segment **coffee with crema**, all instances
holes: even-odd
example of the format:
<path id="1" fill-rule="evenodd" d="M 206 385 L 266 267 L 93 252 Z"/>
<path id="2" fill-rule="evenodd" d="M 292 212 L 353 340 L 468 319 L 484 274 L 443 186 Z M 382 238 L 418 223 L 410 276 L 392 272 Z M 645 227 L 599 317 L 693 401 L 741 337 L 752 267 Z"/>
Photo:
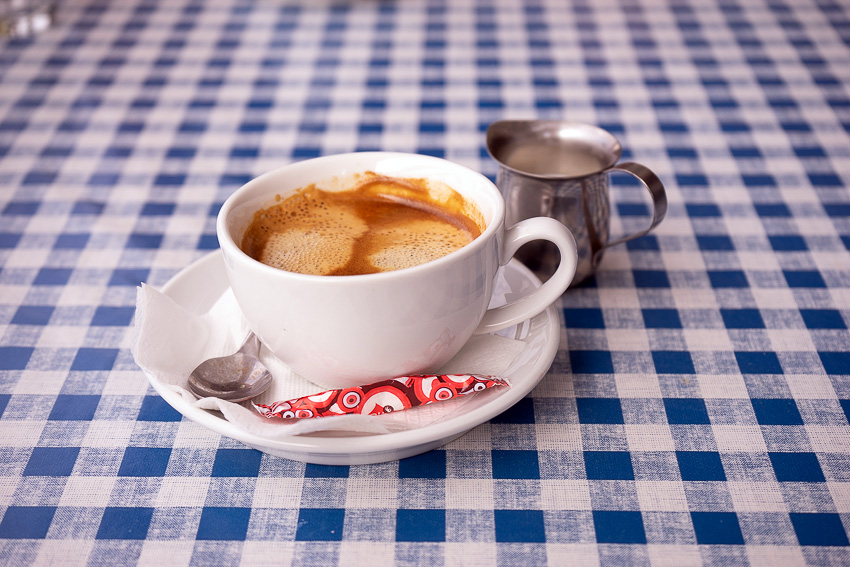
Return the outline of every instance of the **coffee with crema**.
<path id="1" fill-rule="evenodd" d="M 257 211 L 242 240 L 241 249 L 250 256 L 267 265 L 287 271 L 315 275 L 359 275 L 397 270 L 422 264 L 449 254 L 471 242 L 486 228 L 481 214 L 474 204 L 446 185 L 423 179 L 401 179 L 366 173 L 351 180 L 349 187 L 330 190 L 311 185 L 282 198 L 278 195 L 276 204 Z"/>

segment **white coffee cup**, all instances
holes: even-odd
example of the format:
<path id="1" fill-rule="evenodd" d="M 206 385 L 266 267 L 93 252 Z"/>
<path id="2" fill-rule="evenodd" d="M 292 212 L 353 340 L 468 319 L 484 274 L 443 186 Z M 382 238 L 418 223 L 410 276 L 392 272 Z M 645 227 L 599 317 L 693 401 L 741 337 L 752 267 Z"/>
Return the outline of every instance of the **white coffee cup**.
<path id="1" fill-rule="evenodd" d="M 505 229 L 505 204 L 499 189 L 485 176 L 459 164 L 429 156 L 387 152 L 362 152 L 326 156 L 290 164 L 255 178 L 233 193 L 222 206 L 217 219 L 217 232 L 230 284 L 247 322 L 268 349 L 294 371 L 321 386 L 331 388 L 355 387 L 383 379 L 436 369 L 453 357 L 473 335 L 504 329 L 537 315 L 558 299 L 570 284 L 576 269 L 576 244 L 566 226 L 550 217 L 531 218 Z M 284 271 L 259 262 L 240 250 L 241 239 L 255 212 L 274 204 L 276 198 L 312 184 L 323 184 L 368 171 L 393 177 L 422 178 L 443 182 L 477 205 L 487 226 L 478 238 L 453 253 L 414 267 L 374 274 L 346 276 L 317 276 Z M 557 271 L 545 284 L 516 301 L 488 310 L 497 269 L 509 262 L 523 243 L 542 238 L 557 245 L 562 259 Z"/>

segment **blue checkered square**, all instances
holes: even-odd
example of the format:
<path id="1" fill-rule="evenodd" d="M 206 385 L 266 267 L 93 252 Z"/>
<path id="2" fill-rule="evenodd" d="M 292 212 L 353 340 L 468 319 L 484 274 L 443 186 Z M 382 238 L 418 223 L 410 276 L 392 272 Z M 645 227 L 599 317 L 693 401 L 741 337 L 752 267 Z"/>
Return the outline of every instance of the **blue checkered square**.
<path id="1" fill-rule="evenodd" d="M 576 400 L 579 422 L 584 423 L 611 424 L 624 424 L 623 411 L 621 405 L 620 400 L 615 398 L 576 398 Z"/>
<path id="2" fill-rule="evenodd" d="M 716 204 L 694 203 L 685 204 L 686 211 L 689 216 L 698 218 L 713 217 L 721 217 L 722 215 L 720 208 Z M 692 149 L 686 149 L 688 150 L 681 150 L 678 152 L 676 157 L 683 157 L 681 154 L 683 151 L 687 154 L 685 157 L 692 157 L 696 158 L 696 152 Z M 671 153 L 672 149 L 668 148 L 668 154 Z"/>
<path id="3" fill-rule="evenodd" d="M 306 463 L 304 473 L 305 478 L 348 478 L 350 471 L 350 466 L 328 465 L 317 464 L 311 463 Z"/>
<path id="4" fill-rule="evenodd" d="M 725 235 L 697 235 L 696 238 L 698 246 L 702 251 L 734 251 L 735 247 L 731 239 Z"/>
<path id="5" fill-rule="evenodd" d="M 150 202 L 145 203 L 139 214 L 142 216 L 170 216 L 174 214 L 176 208 L 176 204 L 172 202 Z M 168 157 L 176 157 L 172 155 L 173 149 L 168 152 Z M 192 151 L 192 154 L 184 157 L 194 157 L 194 151 Z"/>
<path id="6" fill-rule="evenodd" d="M 663 271 L 651 270 L 633 270 L 634 283 L 637 288 L 670 288 L 670 283 L 669 278 L 667 273 Z"/>
<path id="7" fill-rule="evenodd" d="M 126 248 L 136 248 L 152 250 L 159 248 L 162 244 L 163 234 L 148 234 L 137 232 L 133 232 L 127 238 Z"/>
<path id="8" fill-rule="evenodd" d="M 676 451 L 676 455 L 682 480 L 687 481 L 726 481 L 726 476 L 719 453 L 706 451 Z"/>
<path id="9" fill-rule="evenodd" d="M 809 250 L 805 240 L 798 235 L 773 235 L 767 237 L 773 249 L 778 252 L 789 252 L 804 251 Z"/>
<path id="10" fill-rule="evenodd" d="M 831 513 L 791 513 L 790 518 L 800 544 L 806 546 L 850 546 L 847 535 L 839 514 Z"/>
<path id="11" fill-rule="evenodd" d="M 656 371 L 660 374 L 695 374 L 695 370 L 692 358 L 690 353 L 686 351 L 652 351 L 652 356 Z"/>
<path id="12" fill-rule="evenodd" d="M 118 349 L 106 348 L 80 348 L 77 352 L 71 366 L 71 370 L 78 371 L 106 371 L 111 370 L 118 355 Z"/>
<path id="13" fill-rule="evenodd" d="M 803 421 L 794 399 L 760 399 L 754 398 L 751 401 L 758 423 L 762 425 L 803 425 Z"/>
<path id="14" fill-rule="evenodd" d="M 202 234 L 199 239 L 196 248 L 199 250 L 217 250 L 220 246 L 217 235 L 213 234 Z"/>
<path id="15" fill-rule="evenodd" d="M 844 375 L 848 374 L 850 367 L 850 352 L 836 352 L 820 351 L 818 354 L 821 360 L 821 362 L 826 372 L 831 375 Z"/>
<path id="16" fill-rule="evenodd" d="M 737 515 L 732 512 L 690 512 L 696 537 L 698 543 L 704 545 L 718 544 L 723 545 L 743 545 L 744 541 Z"/>
<path id="17" fill-rule="evenodd" d="M 165 474 L 171 454 L 171 448 L 145 447 L 127 447 L 118 470 L 118 476 L 151 477 L 160 477 Z"/>
<path id="18" fill-rule="evenodd" d="M 256 450 L 250 449 L 222 449 L 217 450 L 211 474 L 212 477 L 257 477 L 259 473 L 262 457 L 262 453 Z M 167 467 L 167 459 L 165 461 Z"/>
<path id="19" fill-rule="evenodd" d="M 0 249 L 12 249 L 16 248 L 19 244 L 21 240 L 21 234 L 6 232 L 0 232 Z"/>
<path id="20" fill-rule="evenodd" d="M 546 539 L 546 531 L 543 511 L 537 510 L 516 510 L 494 509 L 495 533 L 496 541 L 507 543 L 544 543 Z"/>
<path id="21" fill-rule="evenodd" d="M 770 452 L 769 457 L 778 481 L 783 482 L 825 482 L 824 474 L 818 461 L 817 456 L 813 453 L 790 453 Z"/>
<path id="22" fill-rule="evenodd" d="M 430 478 L 437 479 L 446 477 L 447 468 L 446 455 L 445 451 L 436 450 L 424 453 L 420 455 L 400 460 L 399 463 L 398 474 L 399 478 Z"/>
<path id="23" fill-rule="evenodd" d="M 754 203 L 753 206 L 757 214 L 761 217 L 791 217 L 792 215 L 787 205 L 783 203 Z"/>
<path id="24" fill-rule="evenodd" d="M 629 453 L 624 451 L 584 451 L 585 470 L 587 479 L 592 480 L 634 480 L 635 478 L 631 458 Z"/>
<path id="25" fill-rule="evenodd" d="M 826 285 L 820 272 L 813 270 L 784 270 L 783 273 L 787 282 L 788 287 L 793 288 L 825 288 Z"/>
<path id="26" fill-rule="evenodd" d="M 749 283 L 744 272 L 739 270 L 709 270 L 708 275 L 710 283 L 713 288 L 749 288 Z"/>
<path id="27" fill-rule="evenodd" d="M 184 185 L 186 180 L 186 175 L 182 174 L 158 174 L 154 180 L 154 185 L 161 187 L 179 187 Z M 200 124 L 185 124 L 181 127 L 181 131 L 186 132 L 201 132 L 205 130 L 205 126 Z"/>
<path id="28" fill-rule="evenodd" d="M 57 238 L 54 244 L 54 249 L 63 250 L 80 250 L 85 248 L 90 239 L 90 235 L 86 233 L 77 233 L 75 234 L 60 234 Z"/>
<path id="29" fill-rule="evenodd" d="M 834 174 L 813 174 L 809 173 L 808 177 L 813 186 L 818 187 L 826 187 L 837 188 L 844 187 L 844 182 L 840 177 Z"/>
<path id="30" fill-rule="evenodd" d="M 143 282 L 147 281 L 149 276 L 150 270 L 145 268 L 118 268 L 113 271 L 109 281 L 109 286 L 126 286 L 137 287 Z"/>
<path id="31" fill-rule="evenodd" d="M 0 370 L 24 370 L 29 362 L 34 352 L 34 348 L 30 347 L 0 346 Z"/>
<path id="32" fill-rule="evenodd" d="M 247 534 L 251 512 L 251 508 L 227 507 L 203 507 L 196 537 L 199 540 L 226 541 L 244 541 Z"/>
<path id="33" fill-rule="evenodd" d="M 610 352 L 606 351 L 588 350 L 571 350 L 569 354 L 570 363 L 573 373 L 578 374 L 613 374 L 614 370 L 613 363 Z"/>
<path id="34" fill-rule="evenodd" d="M 47 476 L 66 477 L 71 475 L 78 455 L 80 451 L 80 447 L 35 447 L 32 453 L 23 472 L 23 476 Z"/>
<path id="35" fill-rule="evenodd" d="M 55 309 L 53 306 L 22 305 L 17 310 L 12 318 L 11 323 L 19 325 L 33 325 L 42 326 L 47 325 Z"/>
<path id="36" fill-rule="evenodd" d="M 596 533 L 596 539 L 598 543 L 619 544 L 645 544 L 647 540 L 641 512 L 637 511 L 612 511 L 594 510 L 593 515 L 593 522 Z"/>
<path id="37" fill-rule="evenodd" d="M 55 506 L 8 506 L 0 523 L 0 539 L 45 539 L 57 509 Z"/>
<path id="38" fill-rule="evenodd" d="M 800 313 L 807 328 L 812 329 L 847 329 L 846 323 L 842 317 L 840 311 L 833 309 L 800 309 Z"/>
<path id="39" fill-rule="evenodd" d="M 396 541 L 403 542 L 441 542 L 446 540 L 446 511 L 437 509 L 398 509 L 396 516 Z"/>
<path id="40" fill-rule="evenodd" d="M 775 352 L 734 352 L 740 371 L 744 374 L 783 374 L 783 369 Z"/>
<path id="41" fill-rule="evenodd" d="M 134 317 L 135 309 L 128 307 L 98 306 L 91 320 L 91 326 L 107 326 L 124 327 L 129 325 Z"/>
<path id="42" fill-rule="evenodd" d="M 31 171 L 24 176 L 24 177 L 21 181 L 21 185 L 49 185 L 55 181 L 56 181 L 56 173 L 51 171 Z"/>
<path id="43" fill-rule="evenodd" d="M 705 402 L 701 399 L 697 398 L 664 398 L 663 402 L 667 416 L 668 423 L 673 424 L 709 424 L 710 422 Z"/>
<path id="44" fill-rule="evenodd" d="M 762 329 L 766 327 L 758 309 L 721 309 L 720 313 L 723 320 L 724 324 L 727 329 Z"/>
<path id="45" fill-rule="evenodd" d="M 36 214 L 41 204 L 39 201 L 8 201 L 1 212 L 5 216 L 31 216 Z"/>
<path id="46" fill-rule="evenodd" d="M 524 450 L 494 450 L 491 452 L 492 458 L 492 464 L 493 478 L 498 479 L 540 479 L 540 473 L 538 455 L 536 451 Z"/>
<path id="47" fill-rule="evenodd" d="M 637 251 L 641 250 L 648 251 L 648 250 L 655 251 L 660 251 L 660 246 L 657 237 L 654 235 L 646 235 L 639 238 L 625 242 L 628 250 L 633 251 L 631 250 Z"/>
<path id="48" fill-rule="evenodd" d="M 102 214 L 105 207 L 105 203 L 91 200 L 82 200 L 74 203 L 70 213 L 71 215 L 80 216 L 96 216 Z"/>
<path id="49" fill-rule="evenodd" d="M 34 285 L 49 286 L 63 286 L 69 283 L 73 270 L 64 268 L 48 268 L 46 267 L 39 270 L 33 282 Z"/>
<path id="50" fill-rule="evenodd" d="M 151 421 L 156 422 L 178 422 L 182 419 L 182 415 L 178 412 L 163 399 L 158 396 L 144 396 L 137 420 L 143 422 L 147 422 Z"/>
<path id="51" fill-rule="evenodd" d="M 93 419 L 101 399 L 100 396 L 92 395 L 81 395 L 61 394 L 57 396 L 49 415 L 48 420 L 55 420 L 90 421 Z"/>
<path id="52" fill-rule="evenodd" d="M 677 310 L 671 309 L 642 309 L 644 323 L 646 328 L 661 328 L 682 329 L 682 323 Z"/>
<path id="53" fill-rule="evenodd" d="M 296 541 L 342 541 L 345 510 L 339 509 L 301 508 L 299 511 L 297 529 L 295 537 Z M 216 537 L 211 539 L 232 539 L 228 538 Z"/>
<path id="54" fill-rule="evenodd" d="M 154 509 L 147 507 L 107 507 L 104 511 L 95 539 L 143 540 L 146 538 L 153 514 Z"/>

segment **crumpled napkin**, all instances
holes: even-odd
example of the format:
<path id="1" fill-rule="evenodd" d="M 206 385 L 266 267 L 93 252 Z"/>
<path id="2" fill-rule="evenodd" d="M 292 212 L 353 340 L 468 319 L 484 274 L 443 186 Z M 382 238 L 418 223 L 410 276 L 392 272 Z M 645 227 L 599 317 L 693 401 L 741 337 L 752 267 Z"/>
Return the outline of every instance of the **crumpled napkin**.
<path id="1" fill-rule="evenodd" d="M 187 403 L 202 409 L 218 411 L 237 428 L 271 440 L 323 430 L 366 433 L 389 433 L 414 429 L 445 420 L 455 412 L 465 412 L 483 405 L 505 388 L 497 388 L 447 401 L 380 416 L 348 415 L 288 422 L 263 418 L 246 402 L 238 404 L 214 398 L 197 399 L 186 387 L 188 376 L 197 365 L 207 359 L 234 353 L 250 330 L 229 287 L 207 312 L 199 315 L 191 312 L 151 286 L 143 283 L 137 291 L 134 343 L 131 350 L 136 362 L 147 374 L 180 394 Z M 433 374 L 479 374 L 499 376 L 524 348 L 524 342 L 496 334 L 473 336 L 458 354 L 443 367 L 426 371 Z M 274 376 L 273 386 L 252 401 L 264 404 L 310 395 L 326 390 L 295 373 L 263 346 L 260 351 L 260 358 Z M 502 278 L 497 279 L 491 307 L 505 303 L 505 294 L 511 292 Z"/>

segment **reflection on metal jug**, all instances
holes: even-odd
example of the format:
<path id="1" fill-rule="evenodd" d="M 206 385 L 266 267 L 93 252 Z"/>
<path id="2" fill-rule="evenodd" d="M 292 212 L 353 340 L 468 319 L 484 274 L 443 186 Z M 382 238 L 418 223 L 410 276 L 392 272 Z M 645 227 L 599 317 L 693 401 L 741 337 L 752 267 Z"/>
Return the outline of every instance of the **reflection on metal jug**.
<path id="1" fill-rule="evenodd" d="M 595 272 L 606 248 L 646 234 L 663 220 L 667 206 L 666 195 L 662 182 L 647 167 L 634 163 L 617 163 L 622 153 L 621 145 L 613 135 L 599 127 L 573 122 L 549 121 L 501 121 L 490 125 L 487 134 L 487 150 L 500 165 L 496 181 L 506 201 L 508 226 L 527 218 L 538 216 L 550 216 L 565 224 L 573 233 L 578 249 L 578 266 L 572 286 L 577 285 Z M 609 242 L 610 204 L 608 185 L 608 173 L 620 171 L 636 176 L 651 194 L 654 210 L 652 222 L 646 230 Z M 546 279 L 558 264 L 557 250 L 544 242 L 524 246 L 516 256 L 542 278 Z"/>

